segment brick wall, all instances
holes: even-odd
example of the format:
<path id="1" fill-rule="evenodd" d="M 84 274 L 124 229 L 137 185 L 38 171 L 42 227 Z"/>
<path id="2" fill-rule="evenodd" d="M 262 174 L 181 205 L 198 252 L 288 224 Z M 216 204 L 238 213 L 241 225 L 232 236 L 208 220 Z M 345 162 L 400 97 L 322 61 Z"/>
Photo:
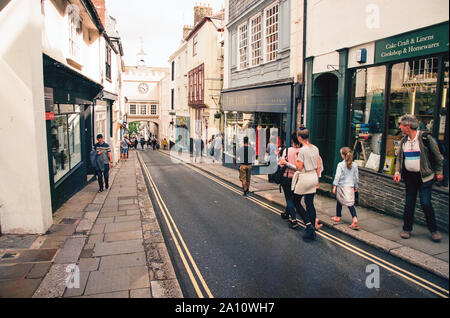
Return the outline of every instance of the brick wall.
<path id="1" fill-rule="evenodd" d="M 371 208 L 383 213 L 397 217 L 402 219 L 405 201 L 405 187 L 403 183 L 397 184 L 393 182 L 392 176 L 387 176 L 371 172 L 363 169 L 359 169 L 359 176 L 360 180 L 359 189 L 360 194 L 359 205 Z M 432 203 L 435 211 L 437 224 L 439 229 L 448 233 L 449 229 L 449 195 L 448 190 L 436 188 L 432 192 Z M 420 206 L 420 201 L 418 196 L 417 200 L 415 214 L 415 223 L 426 225 L 424 214 Z"/>

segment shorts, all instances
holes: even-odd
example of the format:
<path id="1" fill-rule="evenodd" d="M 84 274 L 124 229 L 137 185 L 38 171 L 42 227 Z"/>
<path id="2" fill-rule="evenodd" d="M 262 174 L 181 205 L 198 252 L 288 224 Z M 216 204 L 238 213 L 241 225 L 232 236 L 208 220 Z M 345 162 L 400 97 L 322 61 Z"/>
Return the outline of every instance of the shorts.
<path id="1" fill-rule="evenodd" d="M 121 154 L 128 154 L 128 148 L 121 148 Z"/>
<path id="2" fill-rule="evenodd" d="M 252 165 L 245 165 L 241 164 L 239 168 L 239 178 L 241 182 L 250 182 L 252 169 Z"/>

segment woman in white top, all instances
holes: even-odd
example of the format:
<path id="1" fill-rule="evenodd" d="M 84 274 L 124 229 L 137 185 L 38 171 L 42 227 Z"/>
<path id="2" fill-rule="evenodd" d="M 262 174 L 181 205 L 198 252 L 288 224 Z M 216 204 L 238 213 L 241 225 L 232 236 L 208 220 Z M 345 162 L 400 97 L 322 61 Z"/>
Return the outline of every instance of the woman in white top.
<path id="1" fill-rule="evenodd" d="M 294 196 L 297 196 L 295 201 L 300 203 L 301 197 L 305 197 L 306 213 L 306 234 L 304 238 L 315 240 L 315 235 L 316 223 L 318 226 L 318 220 L 316 217 L 316 211 L 314 205 L 314 197 L 319 185 L 319 177 L 321 173 L 321 168 L 322 162 L 320 156 L 319 149 L 310 143 L 309 138 L 309 131 L 305 129 L 298 132 L 298 141 L 302 144 L 302 148 L 299 150 L 296 164 L 298 183 L 294 176 L 293 185 Z"/>

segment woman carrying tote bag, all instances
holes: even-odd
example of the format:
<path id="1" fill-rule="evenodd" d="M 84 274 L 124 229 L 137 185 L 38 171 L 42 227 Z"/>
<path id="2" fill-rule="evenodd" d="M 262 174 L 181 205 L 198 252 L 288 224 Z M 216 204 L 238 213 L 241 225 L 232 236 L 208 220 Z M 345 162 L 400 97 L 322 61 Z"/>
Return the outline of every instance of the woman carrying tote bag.
<path id="1" fill-rule="evenodd" d="M 322 162 L 318 148 L 310 143 L 309 138 L 309 131 L 305 129 L 298 132 L 298 139 L 302 146 L 298 153 L 296 165 L 298 171 L 294 175 L 292 182 L 292 191 L 294 192 L 295 202 L 300 202 L 301 198 L 304 196 L 306 208 L 306 234 L 303 238 L 314 240 L 315 238 L 315 231 L 318 220 L 316 217 L 316 211 L 314 205 L 314 197 L 319 185 L 319 177 L 321 174 Z"/>

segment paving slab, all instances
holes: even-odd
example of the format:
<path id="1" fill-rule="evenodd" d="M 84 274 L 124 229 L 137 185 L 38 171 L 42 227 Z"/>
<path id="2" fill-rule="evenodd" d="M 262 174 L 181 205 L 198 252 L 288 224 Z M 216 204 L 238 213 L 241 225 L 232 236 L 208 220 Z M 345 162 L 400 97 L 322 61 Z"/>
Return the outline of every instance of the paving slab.
<path id="1" fill-rule="evenodd" d="M 105 228 L 105 224 L 94 224 L 94 225 L 91 230 L 90 233 L 91 234 L 99 234 L 103 233 Z"/>
<path id="2" fill-rule="evenodd" d="M 0 266 L 0 280 L 13 279 L 17 279 L 25 277 L 33 267 L 33 264 L 7 264 L 9 265 L 4 265 Z"/>
<path id="3" fill-rule="evenodd" d="M 137 230 L 133 231 L 120 232 L 110 233 L 106 233 L 104 239 L 105 242 L 126 241 L 129 240 L 133 240 L 142 239 L 142 231 L 140 230 Z"/>
<path id="4" fill-rule="evenodd" d="M 4 235 L 0 237 L 0 249 L 22 249 L 29 248 L 39 235 Z"/>
<path id="5" fill-rule="evenodd" d="M 138 289 L 130 290 L 130 298 L 151 298 L 151 295 L 150 288 L 145 288 L 143 289 Z"/>
<path id="6" fill-rule="evenodd" d="M 128 267 L 101 271 L 91 272 L 88 281 L 85 292 L 85 295 L 91 295 L 119 291 L 137 289 L 146 288 L 150 287 L 150 283 L 146 266 L 139 266 L 135 267 Z"/>
<path id="7" fill-rule="evenodd" d="M 45 249 L 23 250 L 8 250 L 8 253 L 16 253 L 17 257 L 11 258 L 5 258 L 7 255 L 3 255 L 0 259 L 0 265 L 5 264 L 17 263 L 38 262 L 45 262 L 52 261 L 55 255 L 58 250 L 53 248 L 47 249 L 46 247 Z"/>
<path id="8" fill-rule="evenodd" d="M 141 222 L 139 221 L 127 221 L 129 222 L 111 223 L 106 224 L 105 231 L 103 232 L 108 233 L 120 232 L 129 231 L 140 230 L 141 228 Z"/>
<path id="9" fill-rule="evenodd" d="M 101 217 L 97 218 L 96 223 L 96 224 L 100 224 L 113 223 L 114 221 L 114 217 L 112 216 L 110 217 Z"/>
<path id="10" fill-rule="evenodd" d="M 130 253 L 143 252 L 142 240 L 126 240 L 128 241 L 108 242 L 101 242 L 95 244 L 94 252 L 93 256 L 96 257 L 101 256 L 114 255 Z"/>
<path id="11" fill-rule="evenodd" d="M 84 292 L 87 282 L 90 273 L 88 272 L 80 272 L 78 286 L 74 285 L 74 286 L 70 288 L 66 288 L 64 293 L 63 296 L 64 298 L 69 297 L 73 297 L 82 296 Z"/>
<path id="12" fill-rule="evenodd" d="M 39 263 L 33 264 L 33 266 L 29 273 L 27 274 L 26 278 L 31 279 L 39 278 L 43 278 L 48 272 L 52 264 L 53 263 L 48 262 L 46 263 Z"/>
<path id="13" fill-rule="evenodd" d="M 120 292 L 105 293 L 99 294 L 95 294 L 86 296 L 74 297 L 77 298 L 129 298 L 129 291 L 118 291 Z"/>
<path id="14" fill-rule="evenodd" d="M 87 238 L 71 238 L 67 239 L 63 247 L 60 251 L 55 259 L 55 263 L 58 264 L 76 264 L 77 261 L 85 243 L 86 239 Z"/>
<path id="15" fill-rule="evenodd" d="M 140 215 L 129 215 L 125 216 L 116 216 L 114 220 L 115 223 L 124 222 L 135 221 L 140 220 Z"/>
<path id="16" fill-rule="evenodd" d="M 144 251 L 139 253 L 125 254 L 106 256 L 101 257 L 100 265 L 99 270 L 104 270 L 125 267 L 142 266 L 146 265 L 146 257 Z"/>
<path id="17" fill-rule="evenodd" d="M 43 279 L 22 279 L 18 280 L 0 280 L 0 294 L 2 298 L 32 298 L 33 294 L 38 287 L 42 280 Z"/>
<path id="18" fill-rule="evenodd" d="M 78 265 L 80 272 L 85 272 L 94 271 L 98 270 L 100 261 L 100 258 L 81 258 L 78 264 Z"/>

